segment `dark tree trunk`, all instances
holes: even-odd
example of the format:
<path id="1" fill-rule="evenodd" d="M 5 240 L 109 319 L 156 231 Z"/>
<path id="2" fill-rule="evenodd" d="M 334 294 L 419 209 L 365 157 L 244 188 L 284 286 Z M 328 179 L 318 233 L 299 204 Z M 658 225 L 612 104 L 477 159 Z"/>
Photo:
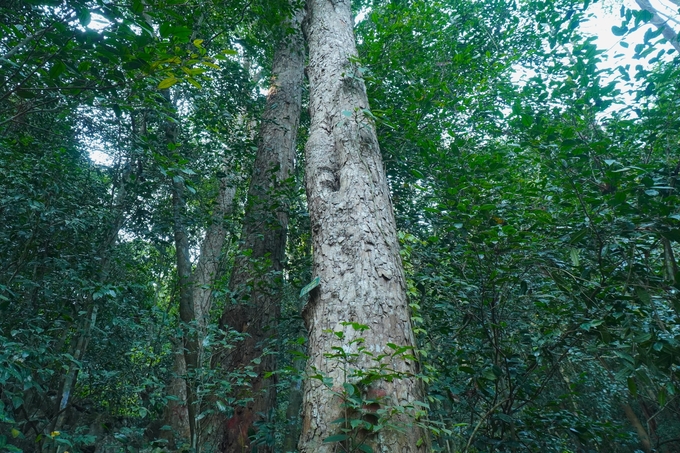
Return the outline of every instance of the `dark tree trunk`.
<path id="1" fill-rule="evenodd" d="M 293 167 L 300 112 L 304 65 L 304 45 L 300 25 L 304 11 L 297 11 L 288 24 L 292 32 L 283 36 L 274 56 L 272 81 L 261 123 L 258 150 L 250 184 L 239 253 L 231 275 L 230 286 L 236 297 L 236 303 L 225 308 L 220 324 L 245 334 L 245 339 L 228 355 L 218 359 L 222 366 L 229 370 L 241 370 L 250 366 L 256 374 L 247 388 L 238 389 L 240 397 L 250 396 L 253 400 L 244 406 L 236 407 L 234 414 L 221 429 L 219 450 L 223 452 L 271 451 L 271 445 L 261 444 L 253 451 L 249 437 L 255 432 L 254 423 L 267 418 L 275 406 L 275 376 L 265 379 L 265 373 L 276 369 L 275 356 L 265 350 L 271 347 L 280 310 L 282 277 L 288 220 L 286 186 Z"/>

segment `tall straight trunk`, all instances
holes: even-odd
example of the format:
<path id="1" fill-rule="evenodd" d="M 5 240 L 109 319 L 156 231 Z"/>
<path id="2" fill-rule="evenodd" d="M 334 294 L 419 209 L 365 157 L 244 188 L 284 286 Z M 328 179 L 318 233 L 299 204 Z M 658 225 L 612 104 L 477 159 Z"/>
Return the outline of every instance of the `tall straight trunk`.
<path id="1" fill-rule="evenodd" d="M 172 427 L 171 431 L 163 431 L 163 437 L 172 442 L 177 439 L 196 444 L 200 441 L 201 430 L 195 418 L 200 407 L 193 397 L 196 389 L 188 387 L 192 385 L 187 378 L 187 355 L 191 346 L 195 349 L 195 357 L 191 355 L 190 360 L 195 360 L 194 368 L 198 369 L 205 364 L 202 344 L 207 332 L 208 318 L 211 307 L 213 286 L 220 275 L 221 254 L 228 235 L 224 220 L 232 211 L 235 194 L 235 188 L 227 175 L 220 180 L 220 188 L 216 199 L 211 221 L 206 231 L 197 263 L 192 273 L 189 256 L 184 253 L 178 256 L 178 272 L 181 281 L 185 282 L 180 288 L 180 320 L 184 323 L 194 323 L 196 332 L 185 331 L 186 335 L 195 334 L 195 341 L 187 343 L 187 335 L 173 345 L 174 351 L 173 368 L 174 376 L 168 388 L 168 393 L 174 397 L 167 405 L 164 412 L 164 424 Z M 176 247 L 178 251 L 185 249 L 188 239 L 184 229 L 176 227 Z M 181 197 L 175 197 L 177 222 L 183 223 L 181 213 L 185 207 Z M 175 193 L 181 193 L 183 187 L 175 187 Z M 193 407 L 190 414 L 189 398 L 192 398 Z M 194 435 L 191 428 L 193 422 Z M 193 305 L 193 312 L 189 309 Z"/>
<path id="2" fill-rule="evenodd" d="M 254 423 L 268 418 L 275 406 L 275 377 L 265 379 L 264 374 L 275 369 L 275 355 L 266 352 L 267 342 L 271 343 L 280 311 L 282 276 L 288 220 L 285 186 L 293 168 L 300 112 L 304 65 L 304 43 L 300 26 L 305 11 L 298 10 L 286 25 L 293 31 L 283 35 L 275 53 L 272 70 L 272 80 L 261 122 L 258 149 L 249 189 L 239 254 L 234 264 L 229 287 L 235 293 L 236 303 L 225 308 L 220 325 L 246 334 L 245 340 L 228 356 L 221 358 L 222 366 L 230 370 L 239 370 L 252 365 L 256 376 L 251 379 L 249 387 L 237 390 L 244 393 L 238 396 L 253 398 L 247 405 L 235 408 L 234 414 L 222 428 L 219 450 L 223 452 L 271 451 L 271 445 L 260 444 L 252 450 L 249 437 L 254 431 Z"/>
<path id="3" fill-rule="evenodd" d="M 173 222 L 175 246 L 179 291 L 179 313 L 182 333 L 181 346 L 183 354 L 185 370 L 184 377 L 186 388 L 186 404 L 187 418 L 190 434 L 190 444 L 195 447 L 196 435 L 196 411 L 194 390 L 190 378 L 197 368 L 198 362 L 198 336 L 195 323 L 194 295 L 192 281 L 192 265 L 190 257 L 190 250 L 185 218 L 186 204 L 184 197 L 184 182 L 173 182 L 172 200 L 173 204 Z M 182 360 L 178 356 L 174 361 L 178 365 L 177 360 Z"/>
<path id="4" fill-rule="evenodd" d="M 186 225 L 187 221 L 185 191 L 185 182 L 180 178 L 174 177 L 171 182 L 171 190 L 173 221 L 173 227 L 179 294 L 179 313 L 182 335 L 179 343 L 175 345 L 174 371 L 176 376 L 170 386 L 173 395 L 176 399 L 166 410 L 164 415 L 168 425 L 172 427 L 172 434 L 188 441 L 191 446 L 195 448 L 196 436 L 196 416 L 195 397 L 190 378 L 197 368 L 198 362 L 198 337 L 195 325 L 191 325 L 195 320 L 194 294 L 192 282 L 192 266 L 189 241 Z M 165 134 L 165 146 L 176 145 L 179 139 L 179 129 L 176 121 L 166 120 L 163 125 Z M 166 106 L 170 112 L 174 115 L 174 107 L 169 89 L 163 89 L 162 93 Z M 187 423 L 189 430 L 189 438 L 185 439 Z M 181 382 L 184 381 L 184 389 Z"/>
<path id="5" fill-rule="evenodd" d="M 232 214 L 236 189 L 229 176 L 221 177 L 219 192 L 215 201 L 211 222 L 207 229 L 203 240 L 201 244 L 200 255 L 192 277 L 193 290 L 194 313 L 199 333 L 199 341 L 204 339 L 209 322 L 209 316 L 212 303 L 212 293 L 215 282 L 220 275 L 220 267 L 222 260 L 222 252 L 228 235 L 228 231 L 225 224 L 225 218 Z M 230 174 L 229 165 L 225 163 L 225 173 Z M 199 363 L 202 362 L 202 351 L 199 351 Z"/>
<path id="6" fill-rule="evenodd" d="M 622 403 L 622 407 L 624 410 L 625 414 L 629 421 L 636 431 L 639 440 L 644 452 L 647 453 L 651 453 L 653 449 L 651 443 L 649 436 L 646 430 L 632 408 L 628 403 Z"/>
<path id="7" fill-rule="evenodd" d="M 428 444 L 425 432 L 415 424 L 413 403 L 422 400 L 422 387 L 415 375 L 419 369 L 415 360 L 392 356 L 393 348 L 388 345 L 412 348 L 414 344 L 394 216 L 389 196 L 389 190 L 374 126 L 366 112 L 369 107 L 364 83 L 355 61 L 357 55 L 351 12 L 351 0 L 309 0 L 305 32 L 309 49 L 310 114 L 311 118 L 310 136 L 306 146 L 306 187 L 312 230 L 314 276 L 320 277 L 320 285 L 312 290 L 303 314 L 309 332 L 308 373 L 333 381 L 331 389 L 320 379 L 308 379 L 305 383 L 302 432 L 299 446 L 301 452 L 328 453 L 339 451 L 366 451 L 425 452 Z M 395 379 L 383 379 L 364 385 L 351 369 L 380 374 L 374 356 L 387 354 L 379 363 L 402 377 Z M 403 431 L 387 427 L 371 433 L 349 425 L 362 417 L 366 420 L 378 420 L 400 425 Z M 349 394 L 350 390 L 361 390 L 361 396 L 374 402 L 354 408 L 342 407 Z M 348 375 L 339 352 L 358 355 L 350 359 Z M 347 323 L 366 324 L 370 329 L 362 332 Z M 388 416 L 390 409 L 404 408 L 404 414 Z M 343 441 L 342 427 L 348 430 Z"/>

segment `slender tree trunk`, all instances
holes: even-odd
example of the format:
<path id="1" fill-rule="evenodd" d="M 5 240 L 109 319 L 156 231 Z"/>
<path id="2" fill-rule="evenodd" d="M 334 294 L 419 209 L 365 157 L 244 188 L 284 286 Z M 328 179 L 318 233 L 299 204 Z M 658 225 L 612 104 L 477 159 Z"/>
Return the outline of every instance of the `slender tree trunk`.
<path id="1" fill-rule="evenodd" d="M 348 392 L 346 383 L 355 384 L 365 398 L 379 401 L 367 407 L 375 414 L 363 414 L 364 419 L 387 417 L 390 423 L 401 425 L 403 432 L 386 427 L 373 434 L 354 428 L 342 446 L 347 452 L 370 446 L 373 451 L 426 452 L 428 444 L 424 430 L 414 424 L 412 403 L 422 399 L 421 385 L 415 375 L 418 371 L 416 360 L 392 356 L 394 346 L 413 347 L 414 343 L 393 210 L 374 125 L 366 113 L 369 107 L 363 80 L 355 61 L 357 56 L 350 0 L 309 0 L 305 32 L 309 49 L 310 112 L 311 118 L 310 136 L 306 146 L 306 186 L 312 229 L 314 274 L 320 278 L 320 285 L 312 291 L 303 313 L 309 331 L 308 374 L 332 379 L 332 390 L 319 379 L 307 378 L 305 385 L 300 452 L 327 453 L 342 451 L 337 443 L 323 440 L 339 433 L 344 424 L 335 421 L 342 418 L 358 419 L 367 408 L 350 411 L 342 407 L 342 395 Z M 365 385 L 342 365 L 339 351 L 358 355 L 350 361 L 349 368 L 366 373 L 380 373 L 377 367 L 382 365 L 393 374 L 402 376 L 393 380 L 381 379 Z M 346 322 L 368 325 L 369 329 L 361 333 Z M 407 408 L 403 414 L 389 416 L 390 408 Z M 377 363 L 374 357 L 384 354 L 384 358 Z"/>
<path id="2" fill-rule="evenodd" d="M 641 444 L 645 453 L 651 453 L 652 449 L 651 442 L 648 433 L 635 413 L 632 408 L 628 403 L 622 403 L 622 407 L 624 410 L 626 416 L 631 424 L 635 429 Z"/>
<path id="3" fill-rule="evenodd" d="M 660 239 L 664 249 L 664 275 L 666 280 L 673 284 L 677 283 L 676 279 L 676 275 L 678 275 L 678 266 L 674 254 L 673 250 L 672 245 L 669 239 L 665 237 L 661 237 Z"/>
<path id="4" fill-rule="evenodd" d="M 192 282 L 192 266 L 188 234 L 186 228 L 186 215 L 185 184 L 182 178 L 174 177 L 171 182 L 171 189 L 173 220 L 173 227 L 179 294 L 179 311 L 181 335 L 181 340 L 175 347 L 174 371 L 175 375 L 170 386 L 171 395 L 177 399 L 169 405 L 165 413 L 166 423 L 173 428 L 170 434 L 186 440 L 194 448 L 196 439 L 196 416 L 195 397 L 192 384 L 190 380 L 197 368 L 198 362 L 198 337 L 195 323 L 194 290 Z M 165 132 L 165 145 L 175 145 L 179 139 L 179 131 L 176 121 L 166 121 L 163 125 Z M 165 89 L 162 93 L 168 109 L 174 112 L 174 107 L 169 90 Z M 189 429 L 189 438 L 185 439 L 186 423 Z M 185 387 L 182 392 L 181 383 L 183 379 Z"/>
<path id="5" fill-rule="evenodd" d="M 205 338 L 207 327 L 209 323 L 209 316 L 212 303 L 212 293 L 215 282 L 220 275 L 220 267 L 222 260 L 222 253 L 228 234 L 225 224 L 225 218 L 232 214 L 235 195 L 235 186 L 227 175 L 220 180 L 220 189 L 214 207 L 211 222 L 207 229 L 201 245 L 200 255 L 192 277 L 194 290 L 193 298 L 194 304 L 194 312 L 199 332 L 199 340 Z M 199 363 L 202 363 L 202 350 L 199 350 Z M 229 173 L 229 167 L 225 163 L 225 173 Z"/>
<path id="6" fill-rule="evenodd" d="M 190 445 L 195 446 L 196 428 L 196 415 L 195 398 L 191 377 L 196 371 L 198 363 L 198 336 L 195 323 L 195 314 L 192 279 L 192 267 L 188 237 L 186 230 L 185 219 L 186 204 L 184 198 L 184 182 L 173 182 L 173 190 L 172 194 L 174 221 L 174 234 L 179 291 L 179 311 L 182 333 L 181 347 L 183 352 L 185 371 L 184 376 L 186 384 L 186 403 L 187 417 L 190 433 Z M 175 359 L 176 366 L 179 359 Z M 176 369 L 176 373 L 180 370 Z"/>
<path id="7" fill-rule="evenodd" d="M 233 213 L 236 185 L 232 170 L 231 163 L 225 161 L 224 166 L 225 176 L 219 180 L 219 191 L 215 200 L 210 222 L 201 243 L 200 254 L 192 275 L 194 315 L 198 332 L 198 366 L 210 365 L 208 359 L 204 355 L 203 341 L 207 335 L 213 299 L 212 295 L 216 281 L 223 276 L 223 251 L 230 235 L 225 222 Z"/>
<path id="8" fill-rule="evenodd" d="M 275 355 L 268 352 L 280 311 L 282 276 L 288 220 L 285 186 L 293 168 L 300 112 L 304 65 L 304 43 L 300 27 L 304 11 L 299 9 L 287 25 L 294 31 L 283 37 L 275 52 L 272 71 L 272 81 L 260 127 L 260 139 L 250 184 L 239 254 L 235 262 L 229 286 L 236 296 L 236 304 L 226 307 L 220 322 L 222 327 L 228 327 L 248 335 L 228 357 L 221 357 L 222 366 L 231 370 L 239 370 L 251 365 L 257 376 L 252 378 L 250 387 L 238 390 L 248 393 L 239 396 L 251 396 L 252 400 L 245 406 L 236 407 L 233 416 L 222 429 L 220 452 L 271 451 L 271 445 L 261 444 L 253 450 L 249 437 L 254 431 L 254 423 L 268 418 L 275 406 L 275 376 L 265 379 L 264 374 L 275 369 Z"/>
<path id="9" fill-rule="evenodd" d="M 168 447 L 174 449 L 178 447 L 183 443 L 189 442 L 191 435 L 187 402 L 187 383 L 185 378 L 187 371 L 183 342 L 181 338 L 173 342 L 173 376 L 167 388 L 167 394 L 173 397 L 167 403 L 164 409 L 163 418 L 163 425 L 169 426 L 171 430 L 164 430 L 160 432 L 160 436 L 168 441 Z"/>
<path id="10" fill-rule="evenodd" d="M 185 336 L 174 345 L 173 378 L 169 386 L 168 394 L 174 397 L 166 406 L 163 417 L 166 425 L 171 426 L 172 430 L 163 432 L 163 437 L 172 442 L 176 439 L 190 440 L 195 444 L 199 443 L 200 433 L 198 423 L 195 419 L 199 408 L 197 401 L 192 400 L 193 409 L 190 414 L 189 399 L 196 392 L 192 384 L 187 378 L 187 339 L 187 335 L 195 335 L 195 369 L 198 370 L 204 363 L 202 342 L 206 335 L 212 299 L 212 290 L 216 280 L 220 275 L 220 267 L 221 255 L 228 233 L 223 220 L 232 212 L 235 194 L 235 189 L 227 177 L 220 179 L 220 190 L 216 200 L 211 223 L 206 232 L 201 245 L 201 252 L 195 269 L 192 274 L 187 248 L 183 254 L 178 254 L 178 271 L 181 282 L 183 275 L 185 283 L 180 286 L 180 320 L 184 323 L 195 321 L 195 332 L 185 331 Z M 175 228 L 177 252 L 189 243 L 183 228 Z M 176 197 L 176 214 L 181 213 L 185 206 L 181 197 Z M 175 193 L 179 192 L 184 188 L 176 186 Z M 193 303 L 193 312 L 186 308 Z M 181 215 L 175 222 L 183 222 Z M 192 418 L 195 434 L 191 430 Z M 184 285 L 188 285 L 183 293 Z M 189 341 L 188 346 L 193 346 Z M 187 280 L 187 272 L 190 276 Z"/>
<path id="11" fill-rule="evenodd" d="M 207 229 L 202 243 L 200 255 L 194 272 L 191 260 L 186 215 L 185 184 L 181 179 L 173 179 L 171 188 L 173 216 L 173 225 L 179 292 L 179 311 L 182 333 L 181 341 L 175 345 L 174 370 L 175 375 L 169 387 L 169 392 L 174 398 L 167 406 L 164 415 L 165 424 L 172 427 L 172 431 L 164 433 L 166 437 L 184 439 L 196 450 L 199 439 L 199 429 L 197 419 L 199 404 L 196 393 L 196 374 L 203 362 L 202 354 L 203 350 L 202 343 L 206 334 L 211 303 L 212 288 L 218 276 L 222 250 L 227 236 L 224 218 L 232 211 L 235 193 L 235 189 L 228 176 L 220 178 L 220 187 L 210 224 Z M 176 123 L 167 120 L 164 125 L 166 144 L 176 144 L 179 138 L 179 131 Z M 164 90 L 163 95 L 167 102 L 168 107 L 173 108 L 169 90 Z M 226 174 L 231 173 L 225 168 Z"/>
<path id="12" fill-rule="evenodd" d="M 296 378 L 291 381 L 288 397 L 288 404 L 286 412 L 286 431 L 284 432 L 283 451 L 287 453 L 296 451 L 296 447 L 301 433 L 300 426 L 300 411 L 303 401 L 303 380 Z M 303 370 L 304 366 L 304 360 L 296 360 L 293 366 L 297 369 Z"/>

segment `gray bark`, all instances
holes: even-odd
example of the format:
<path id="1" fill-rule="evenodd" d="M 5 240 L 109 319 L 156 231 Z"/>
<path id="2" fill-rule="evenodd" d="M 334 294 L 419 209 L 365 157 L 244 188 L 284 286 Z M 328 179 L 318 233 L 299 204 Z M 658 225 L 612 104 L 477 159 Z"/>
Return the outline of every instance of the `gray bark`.
<path id="1" fill-rule="evenodd" d="M 364 338 L 362 345 L 374 356 L 388 354 L 381 363 L 405 377 L 390 382 L 380 380 L 361 390 L 366 399 L 380 399 L 380 409 L 398 405 L 407 407 L 422 399 L 421 385 L 414 375 L 418 372 L 416 361 L 391 356 L 389 343 L 412 348 L 414 341 L 406 296 L 403 269 L 400 259 L 395 220 L 389 196 L 389 190 L 374 126 L 366 112 L 369 107 L 364 84 L 354 59 L 357 55 L 350 0 L 309 0 L 305 32 L 309 49 L 310 112 L 311 116 L 310 136 L 306 146 L 306 188 L 312 228 L 314 275 L 320 277 L 320 286 L 312 291 L 303 313 L 309 331 L 308 374 L 333 378 L 332 390 L 317 379 L 307 379 L 305 384 L 300 452 L 328 453 L 340 451 L 337 444 L 322 440 L 339 432 L 340 425 L 332 422 L 340 417 L 359 417 L 342 409 L 340 398 L 346 377 L 339 359 L 326 357 L 336 346 L 350 352 L 359 352 L 354 340 Z M 342 445 L 345 450 L 368 444 L 377 452 L 425 452 L 428 444 L 425 432 L 416 425 L 408 410 L 406 415 L 394 416 L 389 421 L 405 428 L 403 433 L 386 427 L 375 434 L 357 431 L 354 446 Z M 367 353 L 359 353 L 351 368 L 368 371 L 378 365 Z M 370 330 L 358 332 L 342 322 L 354 322 L 368 325 Z M 342 340 L 332 332 L 344 332 Z"/>
<path id="2" fill-rule="evenodd" d="M 211 223 L 208 227 L 201 245 L 201 252 L 192 274 L 191 264 L 186 247 L 189 241 L 183 228 L 176 228 L 176 245 L 178 252 L 178 273 L 184 286 L 180 286 L 180 319 L 187 324 L 195 321 L 196 332 L 185 331 L 185 338 L 174 345 L 174 360 L 173 371 L 175 375 L 168 388 L 168 394 L 177 398 L 169 401 L 164 412 L 165 424 L 172 427 L 172 431 L 163 431 L 162 435 L 174 445 L 175 440 L 191 441 L 197 445 L 201 432 L 195 417 L 199 408 L 191 409 L 189 399 L 194 399 L 190 382 L 187 382 L 187 354 L 194 348 L 194 354 L 188 358 L 195 362 L 192 367 L 199 369 L 204 363 L 202 342 L 206 334 L 212 300 L 212 292 L 215 282 L 220 275 L 221 254 L 228 235 L 224 220 L 232 211 L 236 189 L 226 176 L 220 180 L 220 189 L 216 200 Z M 177 199 L 175 226 L 182 226 L 184 203 L 177 195 L 183 191 L 182 183 L 176 183 L 173 201 Z M 194 335 L 194 342 L 186 342 L 190 335 Z M 198 401 L 191 401 L 194 406 L 198 405 Z M 192 434 L 192 423 L 196 434 Z"/>
<path id="3" fill-rule="evenodd" d="M 173 203 L 173 226 L 178 279 L 179 291 L 179 314 L 182 325 L 182 340 L 181 347 L 184 354 L 184 365 L 186 369 L 184 375 L 186 383 L 186 402 L 187 418 L 190 431 L 190 444 L 195 447 L 196 437 L 196 413 L 194 389 L 188 375 L 195 373 L 198 363 L 198 335 L 194 326 L 190 324 L 195 321 L 194 295 L 192 281 L 192 265 L 190 257 L 190 250 L 188 236 L 186 229 L 186 203 L 184 199 L 184 181 L 173 181 L 172 199 Z M 175 364 L 180 365 L 181 358 L 175 358 Z M 175 369 L 176 374 L 181 370 Z M 172 423 L 179 423 L 179 419 Z M 179 400 L 180 406 L 183 400 Z"/>
<path id="4" fill-rule="evenodd" d="M 228 235 L 228 231 L 225 224 L 225 218 L 233 212 L 233 208 L 236 188 L 230 178 L 226 176 L 220 179 L 220 188 L 213 210 L 211 222 L 207 229 L 201 245 L 200 255 L 193 274 L 193 293 L 194 313 L 199 333 L 199 364 L 203 363 L 202 356 L 202 349 L 200 345 L 205 337 L 208 324 L 210 311 L 212 304 L 212 293 L 214 284 L 220 273 L 220 265 L 222 261 L 222 251 Z M 226 163 L 224 172 L 231 172 Z"/>
<path id="5" fill-rule="evenodd" d="M 304 65 L 304 44 L 300 25 L 305 11 L 297 11 L 287 25 L 292 30 L 292 34 L 283 37 L 275 52 L 272 70 L 272 81 L 260 127 L 260 139 L 250 184 L 239 253 L 231 275 L 230 288 L 235 295 L 236 303 L 225 308 L 220 324 L 248 335 L 229 356 L 218 359 L 224 368 L 234 371 L 252 366 L 257 376 L 252 379 L 248 388 L 238 389 L 242 396 L 251 396 L 253 400 L 245 406 L 235 408 L 233 417 L 221 428 L 219 451 L 226 452 L 256 451 L 261 452 L 272 451 L 268 445 L 251 446 L 249 435 L 254 431 L 254 423 L 261 420 L 273 411 L 275 403 L 275 376 L 265 379 L 263 374 L 276 368 L 275 354 L 263 354 L 274 336 L 277 319 L 280 313 L 282 278 L 288 220 L 288 207 L 285 185 L 293 169 L 300 112 Z M 259 364 L 253 361 L 259 358 Z"/>
<path id="6" fill-rule="evenodd" d="M 228 177 L 220 179 L 220 190 L 216 199 L 212 219 L 201 244 L 201 250 L 196 267 L 192 272 L 192 264 L 188 254 L 188 240 L 183 224 L 184 202 L 179 194 L 183 193 L 183 183 L 174 183 L 173 199 L 175 212 L 175 242 L 177 250 L 177 267 L 180 283 L 180 320 L 187 324 L 195 322 L 195 332 L 185 328 L 183 338 L 174 345 L 174 362 L 173 371 L 175 375 L 170 383 L 168 393 L 176 398 L 169 401 L 164 413 L 165 424 L 172 427 L 172 431 L 162 431 L 163 437 L 169 441 L 171 446 L 175 446 L 175 440 L 190 441 L 196 445 L 199 440 L 201 428 L 195 418 L 199 408 L 193 392 L 193 385 L 187 380 L 187 371 L 200 369 L 204 362 L 202 342 L 206 334 L 212 299 L 212 289 L 219 275 L 222 250 L 228 233 L 223 219 L 232 212 L 234 202 L 235 190 Z"/>

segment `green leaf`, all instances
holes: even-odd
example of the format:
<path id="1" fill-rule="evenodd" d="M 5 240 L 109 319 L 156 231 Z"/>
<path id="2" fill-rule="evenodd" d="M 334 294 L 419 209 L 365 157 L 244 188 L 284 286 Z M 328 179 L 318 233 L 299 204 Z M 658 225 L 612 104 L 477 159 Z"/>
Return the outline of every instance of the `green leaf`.
<path id="1" fill-rule="evenodd" d="M 158 86 L 158 89 L 166 89 L 174 85 L 179 82 L 179 79 L 173 76 L 165 79 L 160 82 Z"/>
<path id="2" fill-rule="evenodd" d="M 165 22 L 159 25 L 159 34 L 162 38 L 166 38 L 170 36 L 172 25 L 170 22 Z"/>
<path id="3" fill-rule="evenodd" d="M 338 435 L 333 435 L 328 437 L 323 440 L 324 443 L 341 442 L 348 439 L 349 437 L 348 435 L 344 434 L 336 434 Z"/>
<path id="4" fill-rule="evenodd" d="M 660 406 L 664 406 L 667 400 L 667 393 L 665 389 L 663 387 L 658 393 L 658 402 Z"/>
<path id="5" fill-rule="evenodd" d="M 616 36 L 621 36 L 625 35 L 628 31 L 628 29 L 625 25 L 621 27 L 613 26 L 612 29 L 612 33 Z"/>
<path id="6" fill-rule="evenodd" d="M 578 267 L 580 263 L 579 256 L 579 250 L 573 247 L 570 251 L 570 256 L 572 263 L 573 266 Z"/>
<path id="7" fill-rule="evenodd" d="M 59 60 L 57 60 L 52 66 L 49 71 L 48 74 L 52 79 L 56 79 L 66 70 L 66 66 L 63 61 Z"/>
<path id="8" fill-rule="evenodd" d="M 132 11 L 136 14 L 141 14 L 144 10 L 144 3 L 140 0 L 133 0 L 132 3 Z"/>
<path id="9" fill-rule="evenodd" d="M 345 389 L 345 393 L 349 396 L 351 396 L 355 394 L 355 386 L 349 383 L 345 383 L 347 382 L 343 383 L 343 388 Z"/>
<path id="10" fill-rule="evenodd" d="M 672 230 L 661 233 L 662 236 L 672 241 L 679 242 L 680 244 L 680 229 L 676 229 Z"/>
<path id="11" fill-rule="evenodd" d="M 358 448 L 359 450 L 364 452 L 367 453 L 374 453 L 374 451 L 370 445 L 364 443 L 364 444 L 359 445 Z"/>
<path id="12" fill-rule="evenodd" d="M 483 371 L 482 376 L 486 379 L 491 381 L 495 381 L 497 378 L 496 374 L 494 373 L 492 369 L 487 369 Z"/>

